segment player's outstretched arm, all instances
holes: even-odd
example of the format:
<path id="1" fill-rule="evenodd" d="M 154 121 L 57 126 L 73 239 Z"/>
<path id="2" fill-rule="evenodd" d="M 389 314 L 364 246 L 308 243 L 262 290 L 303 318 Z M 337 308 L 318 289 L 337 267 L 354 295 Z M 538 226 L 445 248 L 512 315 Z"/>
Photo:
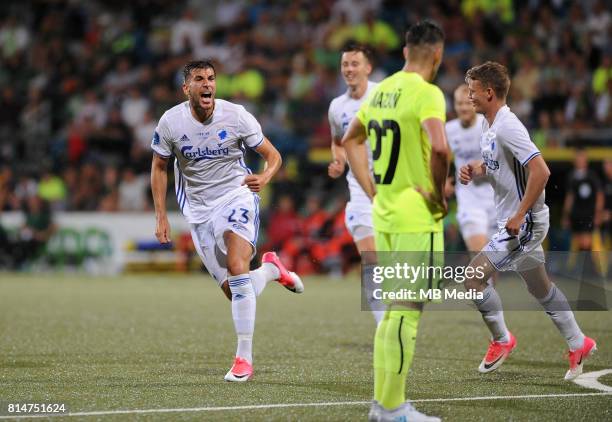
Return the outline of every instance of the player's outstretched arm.
<path id="1" fill-rule="evenodd" d="M 376 193 L 376 189 L 369 170 L 367 148 L 365 143 L 367 136 L 365 128 L 358 118 L 353 118 L 348 128 L 343 137 L 341 142 L 345 149 L 346 155 L 354 175 L 356 179 L 370 199 L 371 201 Z"/>
<path id="2" fill-rule="evenodd" d="M 263 142 L 255 150 L 265 161 L 266 163 L 264 171 L 258 174 L 251 174 L 246 176 L 243 184 L 246 184 L 249 189 L 253 192 L 260 192 L 263 187 L 269 182 L 279 169 L 282 163 L 281 155 L 268 139 L 264 137 Z"/>
<path id="3" fill-rule="evenodd" d="M 169 159 L 154 153 L 153 155 L 151 173 L 151 186 L 156 218 L 156 228 L 155 235 L 160 243 L 170 243 L 170 228 L 167 216 L 166 202 L 167 180 L 167 167 Z"/>
<path id="4" fill-rule="evenodd" d="M 545 189 L 546 184 L 551 172 L 540 154 L 529 161 L 527 165 L 529 172 L 525 193 L 519 205 L 519 208 L 514 216 L 507 221 L 506 226 L 507 232 L 512 235 L 518 235 L 520 228 L 525 221 L 525 216 Z"/>

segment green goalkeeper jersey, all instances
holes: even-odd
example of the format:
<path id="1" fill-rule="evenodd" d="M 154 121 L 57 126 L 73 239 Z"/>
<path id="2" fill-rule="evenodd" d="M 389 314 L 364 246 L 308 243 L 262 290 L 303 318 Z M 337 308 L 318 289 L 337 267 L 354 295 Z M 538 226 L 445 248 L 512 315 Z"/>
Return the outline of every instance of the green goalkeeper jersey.
<path id="1" fill-rule="evenodd" d="M 377 191 L 373 207 L 373 221 L 376 231 L 392 233 L 419 232 L 438 232 L 443 230 L 441 215 L 431 213 L 423 196 L 414 189 L 418 187 L 430 192 L 434 189 L 430 163 L 431 151 L 431 143 L 427 134 L 421 124 L 425 119 L 436 118 L 445 121 L 445 100 L 442 91 L 436 86 L 424 80 L 418 73 L 399 71 L 381 82 L 363 103 L 356 116 L 366 128 L 373 154 L 373 170 Z"/>

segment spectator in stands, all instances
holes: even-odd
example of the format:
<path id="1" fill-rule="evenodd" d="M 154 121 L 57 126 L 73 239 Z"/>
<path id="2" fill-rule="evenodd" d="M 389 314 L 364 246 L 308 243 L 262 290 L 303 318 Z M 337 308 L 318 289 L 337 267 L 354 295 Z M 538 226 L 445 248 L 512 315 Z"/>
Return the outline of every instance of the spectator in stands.
<path id="1" fill-rule="evenodd" d="M 37 88 L 33 88 L 29 90 L 28 101 L 23 110 L 21 116 L 21 131 L 24 141 L 24 153 L 26 161 L 40 163 L 47 155 L 47 145 L 51 135 L 52 125 L 52 113 L 51 104 L 44 96 L 41 89 Z"/>
<path id="2" fill-rule="evenodd" d="M 119 184 L 119 211 L 144 211 L 148 209 L 148 204 L 147 200 L 149 189 L 149 183 L 148 178 L 144 175 L 136 175 L 133 169 L 127 166 L 123 171 L 121 180 Z"/>
<path id="3" fill-rule="evenodd" d="M 592 87 L 593 93 L 597 95 L 601 94 L 606 91 L 609 79 L 612 79 L 612 55 L 608 54 L 609 55 L 605 55 L 601 63 L 594 71 L 592 77 Z"/>
<path id="4" fill-rule="evenodd" d="M 148 99 L 143 96 L 139 88 L 135 86 L 129 88 L 127 97 L 123 101 L 121 105 L 121 116 L 123 121 L 133 129 L 143 122 L 145 113 L 147 112 L 150 106 Z"/>
<path id="5" fill-rule="evenodd" d="M 67 196 L 66 187 L 62 178 L 54 174 L 50 170 L 44 171 L 38 184 L 38 196 L 43 200 L 47 202 L 53 211 L 65 210 L 66 206 L 66 198 Z"/>
<path id="6" fill-rule="evenodd" d="M 365 15 L 365 21 L 357 26 L 354 31 L 354 36 L 356 41 L 373 46 L 381 55 L 394 50 L 400 46 L 400 40 L 395 30 L 390 25 L 383 21 L 377 19 L 374 10 L 368 10 Z"/>
<path id="7" fill-rule="evenodd" d="M 150 110 L 146 110 L 140 123 L 133 128 L 133 141 L 131 153 L 131 162 L 134 169 L 139 173 L 145 173 L 150 168 L 150 145 L 156 126 L 156 122 L 152 113 Z"/>
<path id="8" fill-rule="evenodd" d="M 266 239 L 266 243 L 262 248 L 263 251 L 276 250 L 282 250 L 285 242 L 291 239 L 299 233 L 302 222 L 299 216 L 295 210 L 294 200 L 290 194 L 284 194 L 277 199 L 277 204 L 268 216 L 268 225 Z"/>
<path id="9" fill-rule="evenodd" d="M 17 208 L 15 206 L 16 200 L 14 192 L 14 188 L 13 171 L 9 166 L 5 165 L 6 166 L 0 166 L 0 212 L 12 210 Z"/>
<path id="10" fill-rule="evenodd" d="M 53 221 L 51 210 L 48 203 L 36 195 L 29 197 L 23 208 L 25 222 L 19 231 L 17 243 L 14 246 L 14 252 L 15 264 L 17 268 L 23 268 L 25 264 L 38 258 L 44 249 L 45 245 L 55 232 L 57 228 Z"/>
<path id="11" fill-rule="evenodd" d="M 103 193 L 102 185 L 100 175 L 100 169 L 92 162 L 87 162 L 82 165 L 77 182 L 76 188 L 73 192 L 72 199 L 74 210 L 87 211 L 94 211 L 98 209 L 98 204 Z"/>
<path id="12" fill-rule="evenodd" d="M 98 97 L 97 93 L 92 89 L 88 89 L 84 94 L 82 104 L 79 105 L 75 119 L 76 123 L 82 123 L 87 119 L 91 119 L 96 129 L 100 129 L 105 125 L 107 116 L 106 109 Z"/>
<path id="13" fill-rule="evenodd" d="M 596 99 L 595 108 L 595 115 L 598 122 L 599 123 L 604 126 L 609 126 L 612 121 L 612 108 L 611 104 L 612 98 L 612 78 L 609 78 L 607 82 L 607 88 L 604 92 L 599 94 Z"/>
<path id="14" fill-rule="evenodd" d="M 0 223 L 0 270 L 4 270 L 12 268 L 14 265 L 13 261 L 14 249 L 12 242 L 9 238 L 8 234 Z"/>
<path id="15" fill-rule="evenodd" d="M 182 17 L 172 25 L 171 31 L 170 50 L 174 55 L 192 51 L 198 51 L 201 47 L 203 41 L 204 31 L 204 24 L 196 18 L 194 10 L 187 8 L 183 13 Z"/>
<path id="16" fill-rule="evenodd" d="M 21 115 L 22 105 L 18 97 L 15 92 L 15 87 L 8 85 L 1 88 L 0 101 L 0 110 L 3 110 L 0 114 L 0 137 L 3 141 L 0 147 L 0 161 L 5 161 L 9 162 L 14 160 L 16 156 L 20 139 L 18 135 L 19 131 L 19 119 L 16 117 Z"/>
<path id="17" fill-rule="evenodd" d="M 8 58 L 22 51 L 28 46 L 30 39 L 30 33 L 25 24 L 19 22 L 18 17 L 10 14 L 3 23 L 0 30 L 0 51 L 3 57 Z"/>
<path id="18" fill-rule="evenodd" d="M 108 165 L 104 168 L 101 199 L 98 205 L 98 211 L 105 212 L 115 212 L 119 210 L 119 194 L 118 190 L 119 184 L 119 170 L 113 165 Z"/>
<path id="19" fill-rule="evenodd" d="M 103 161 L 106 163 L 121 164 L 128 159 L 132 146 L 132 133 L 130 129 L 123 120 L 120 112 L 116 107 L 110 110 L 107 122 L 103 129 L 94 132 L 88 137 L 89 150 L 89 154 L 95 158 Z"/>

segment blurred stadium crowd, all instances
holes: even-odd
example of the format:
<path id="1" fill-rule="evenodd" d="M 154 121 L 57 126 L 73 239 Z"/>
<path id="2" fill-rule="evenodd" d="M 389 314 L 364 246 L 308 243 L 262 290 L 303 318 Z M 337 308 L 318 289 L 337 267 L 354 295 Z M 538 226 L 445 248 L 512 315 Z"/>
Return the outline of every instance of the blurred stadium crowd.
<path id="1" fill-rule="evenodd" d="M 451 95 L 469 67 L 489 59 L 506 64 L 513 74 L 509 105 L 526 124 L 539 147 L 610 145 L 612 141 L 612 31 L 610 2 L 597 0 L 575 2 L 560 0 L 460 0 L 450 1 L 350 0 L 281 1 L 267 0 L 225 0 L 198 2 L 152 0 L 118 1 L 33 1 L 2 2 L 0 13 L 0 210 L 19 210 L 30 196 L 41 196 L 53 210 L 104 211 L 141 211 L 151 209 L 149 188 L 150 142 L 157 120 L 165 110 L 183 100 L 181 66 L 191 58 L 210 58 L 218 65 L 217 97 L 241 103 L 259 119 L 265 133 L 283 154 L 285 164 L 266 198 L 268 206 L 288 201 L 287 208 L 304 209 L 298 227 L 313 215 L 307 198 L 318 196 L 319 206 L 332 208 L 330 215 L 343 207 L 321 200 L 345 196 L 344 182 L 331 181 L 326 174 L 330 136 L 327 113 L 330 100 L 345 90 L 339 71 L 339 48 L 350 39 L 370 44 L 376 51 L 374 81 L 401 69 L 404 30 L 410 23 L 427 16 L 442 24 L 447 37 L 444 61 L 436 82 L 447 95 L 449 119 L 453 117 Z M 333 227 L 334 217 L 321 226 Z"/>

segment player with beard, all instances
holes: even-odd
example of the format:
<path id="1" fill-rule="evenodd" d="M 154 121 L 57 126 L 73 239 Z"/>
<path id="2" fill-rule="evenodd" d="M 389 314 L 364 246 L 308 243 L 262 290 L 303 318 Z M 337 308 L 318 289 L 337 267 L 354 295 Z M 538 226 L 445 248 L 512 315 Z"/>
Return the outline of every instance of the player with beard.
<path id="1" fill-rule="evenodd" d="M 152 164 L 151 181 L 156 217 L 156 237 L 162 243 L 170 243 L 170 229 L 166 209 L 167 165 L 170 157 L 174 156 L 175 191 L 180 209 L 190 225 L 192 238 L 197 251 L 209 272 L 231 301 L 234 325 L 238 344 L 233 366 L 225 376 L 226 381 L 244 382 L 251 378 L 253 371 L 252 344 L 256 310 L 256 299 L 269 281 L 276 280 L 289 290 L 300 294 L 304 286 L 297 274 L 287 271 L 274 252 L 263 254 L 261 267 L 249 272 L 250 261 L 255 256 L 259 225 L 259 192 L 270 181 L 281 165 L 281 155 L 262 133 L 259 123 L 243 106 L 215 98 L 216 86 L 216 74 L 213 64 L 207 61 L 193 61 L 185 64 L 183 91 L 188 100 L 166 111 L 161 118 L 155 131 L 151 146 L 154 152 Z M 255 174 L 245 165 L 244 156 L 247 147 L 256 151 L 268 164 L 263 172 Z"/>

